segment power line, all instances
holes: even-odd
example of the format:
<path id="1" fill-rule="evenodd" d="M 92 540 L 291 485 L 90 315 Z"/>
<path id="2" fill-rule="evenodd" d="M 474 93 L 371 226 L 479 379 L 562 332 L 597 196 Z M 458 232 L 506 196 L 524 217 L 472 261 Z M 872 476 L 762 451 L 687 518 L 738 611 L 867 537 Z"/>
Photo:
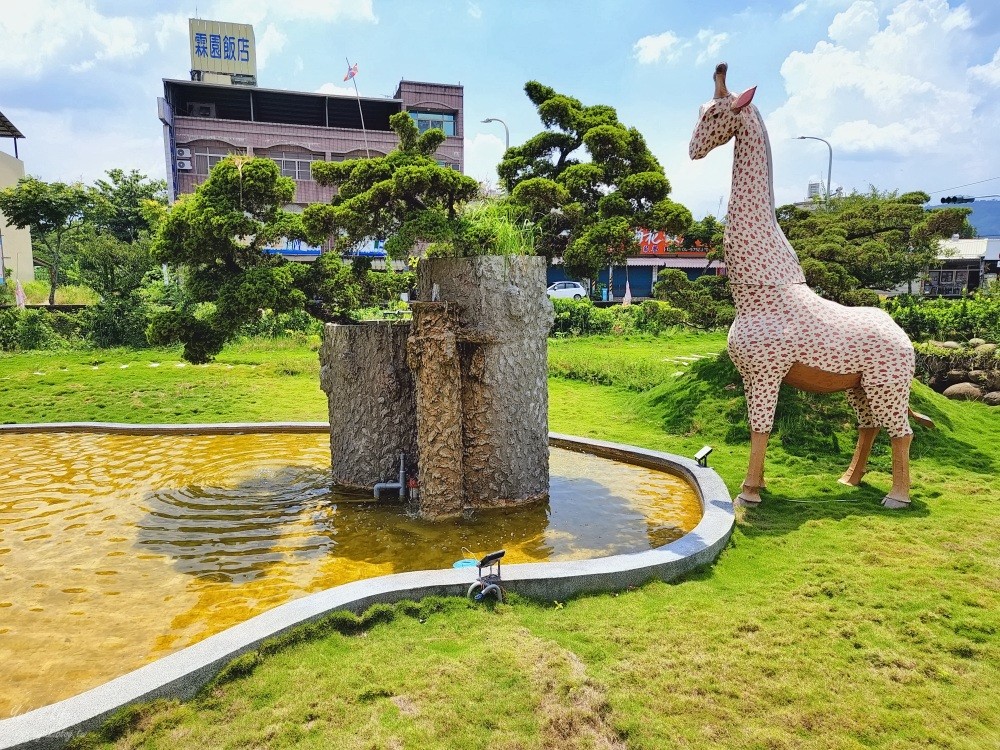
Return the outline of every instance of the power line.
<path id="1" fill-rule="evenodd" d="M 984 183 L 1000 179 L 1000 177 L 995 177 L 973 182 L 972 182 L 961 185 L 930 192 L 931 195 L 958 189 L 961 188 Z"/>

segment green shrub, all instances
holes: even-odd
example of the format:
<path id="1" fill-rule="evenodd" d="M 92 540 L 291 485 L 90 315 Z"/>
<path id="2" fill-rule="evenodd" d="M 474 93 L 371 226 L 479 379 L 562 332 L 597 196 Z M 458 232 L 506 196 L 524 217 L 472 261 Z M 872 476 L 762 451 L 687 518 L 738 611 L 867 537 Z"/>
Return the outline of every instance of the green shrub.
<path id="1" fill-rule="evenodd" d="M 29 350 L 60 349 L 60 338 L 49 321 L 50 314 L 44 311 L 35 309 L 27 309 L 20 312 L 15 325 L 16 349 L 24 351 Z"/>
<path id="2" fill-rule="evenodd" d="M 146 330 L 150 322 L 150 307 L 135 297 L 125 299 L 110 298 L 85 311 L 85 325 L 87 336 L 93 345 L 100 348 L 126 347 L 137 348 L 145 348 L 149 346 L 146 334 Z"/>
<path id="3" fill-rule="evenodd" d="M 656 334 L 668 328 L 682 324 L 686 318 L 683 312 L 667 303 L 651 299 L 643 300 L 641 307 L 643 319 L 642 327 L 648 332 Z"/>
<path id="4" fill-rule="evenodd" d="M 17 325 L 20 315 L 20 311 L 15 308 L 0 309 L 0 350 L 5 351 L 17 351 Z"/>
<path id="5" fill-rule="evenodd" d="M 886 300 L 884 307 L 913 340 L 921 341 L 929 338 L 964 341 L 977 337 L 1000 344 L 1000 297 L 987 294 L 981 294 L 959 299 L 946 299 L 942 298 L 926 299 L 905 295 Z"/>

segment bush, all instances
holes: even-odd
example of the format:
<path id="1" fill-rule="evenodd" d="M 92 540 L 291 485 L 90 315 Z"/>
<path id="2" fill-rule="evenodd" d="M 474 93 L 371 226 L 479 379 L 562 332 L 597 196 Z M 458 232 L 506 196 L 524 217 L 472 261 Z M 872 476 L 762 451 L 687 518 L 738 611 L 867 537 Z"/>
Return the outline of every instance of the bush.
<path id="1" fill-rule="evenodd" d="M 15 308 L 0 309 L 0 350 L 5 351 L 17 351 L 17 332 L 16 328 L 20 311 Z"/>
<path id="2" fill-rule="evenodd" d="M 248 337 L 264 337 L 271 338 L 288 336 L 299 333 L 310 334 L 321 334 L 323 323 L 319 320 L 304 310 L 295 310 L 285 313 L 275 313 L 270 310 L 263 310 L 256 319 L 241 326 L 238 335 Z"/>
<path id="3" fill-rule="evenodd" d="M 926 299 L 905 295 L 886 300 L 884 307 L 913 340 L 920 341 L 930 338 L 964 341 L 977 337 L 1000 344 L 1000 297 L 987 294 L 981 294 L 955 300 L 942 298 Z"/>
<path id="4" fill-rule="evenodd" d="M 643 301 L 641 307 L 643 315 L 643 328 L 648 332 L 656 334 L 667 328 L 682 324 L 686 318 L 683 312 L 664 302 L 649 299 Z"/>
<path id="5" fill-rule="evenodd" d="M 88 338 L 94 346 L 101 348 L 125 347 L 138 348 L 145 348 L 149 346 L 146 334 L 146 330 L 150 322 L 150 309 L 145 303 L 134 297 L 124 299 L 112 298 L 101 302 L 83 313 Z"/>
<path id="6" fill-rule="evenodd" d="M 588 299 L 576 300 L 556 298 L 552 300 L 555 311 L 555 321 L 550 335 L 595 335 L 602 334 L 625 335 L 642 332 L 657 334 L 666 328 L 685 322 L 684 313 L 666 303 L 650 300 L 644 301 L 641 305 L 597 307 Z"/>
<path id="7" fill-rule="evenodd" d="M 41 310 L 27 309 L 20 312 L 15 323 L 15 330 L 16 348 L 21 351 L 34 350 L 55 349 L 59 348 L 60 341 L 58 335 L 49 322 L 49 313 Z"/>

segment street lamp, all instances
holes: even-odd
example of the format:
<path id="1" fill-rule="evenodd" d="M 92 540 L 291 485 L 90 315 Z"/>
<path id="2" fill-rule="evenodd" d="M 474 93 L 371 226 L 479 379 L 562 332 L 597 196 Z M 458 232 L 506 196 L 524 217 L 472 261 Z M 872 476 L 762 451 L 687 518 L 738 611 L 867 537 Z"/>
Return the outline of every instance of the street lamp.
<path id="1" fill-rule="evenodd" d="M 505 132 L 505 151 L 509 149 L 509 131 L 508 127 L 505 122 L 501 119 L 497 118 L 487 118 L 481 121 L 483 123 L 487 123 L 498 122 L 503 125 Z"/>
<path id="2" fill-rule="evenodd" d="M 832 148 L 829 142 L 821 138 L 810 136 L 798 136 L 797 139 L 808 139 L 821 141 L 826 144 L 829 150 L 828 172 L 828 176 L 826 190 L 826 201 L 828 210 L 830 206 L 831 184 L 830 184 L 832 169 Z"/>

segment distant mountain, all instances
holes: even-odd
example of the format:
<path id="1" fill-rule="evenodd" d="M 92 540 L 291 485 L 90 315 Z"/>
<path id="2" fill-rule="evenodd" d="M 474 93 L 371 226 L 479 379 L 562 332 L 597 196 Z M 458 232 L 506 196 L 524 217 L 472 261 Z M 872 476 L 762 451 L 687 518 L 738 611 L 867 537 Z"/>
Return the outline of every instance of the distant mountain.
<path id="1" fill-rule="evenodd" d="M 972 209 L 972 213 L 969 217 L 969 221 L 975 228 L 979 237 L 1000 237 L 1000 200 L 976 200 L 975 202 L 955 205 L 954 206 L 928 205 L 928 208 L 934 209 L 952 207 Z"/>

